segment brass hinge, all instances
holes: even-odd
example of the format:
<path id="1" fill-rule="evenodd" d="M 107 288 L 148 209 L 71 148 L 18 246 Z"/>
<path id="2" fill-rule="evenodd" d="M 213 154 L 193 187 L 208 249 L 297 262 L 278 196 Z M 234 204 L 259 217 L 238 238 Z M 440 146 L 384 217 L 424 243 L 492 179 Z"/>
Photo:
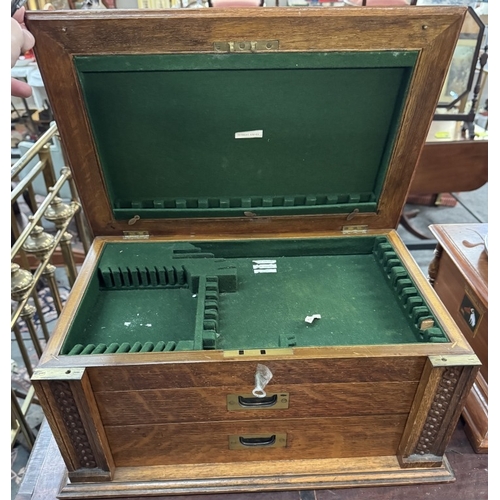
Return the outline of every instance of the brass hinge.
<path id="1" fill-rule="evenodd" d="M 368 225 L 355 225 L 351 226 L 343 226 L 342 231 L 343 234 L 357 234 L 366 233 L 368 229 Z"/>
<path id="2" fill-rule="evenodd" d="M 241 41 L 219 42 L 214 42 L 214 48 L 215 52 L 222 52 L 226 53 L 231 52 L 264 52 L 275 51 L 279 50 L 279 40 L 265 40 L 263 41 Z"/>
<path id="3" fill-rule="evenodd" d="M 132 239 L 149 239 L 149 233 L 146 231 L 123 231 L 123 239 L 131 240 Z"/>

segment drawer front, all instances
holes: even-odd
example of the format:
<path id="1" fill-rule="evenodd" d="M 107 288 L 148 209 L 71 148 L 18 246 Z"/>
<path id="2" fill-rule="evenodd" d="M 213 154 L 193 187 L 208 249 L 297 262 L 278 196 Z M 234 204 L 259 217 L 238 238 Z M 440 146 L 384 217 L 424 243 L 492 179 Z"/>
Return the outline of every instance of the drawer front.
<path id="1" fill-rule="evenodd" d="M 185 389 L 159 389 L 136 391 L 99 392 L 95 395 L 104 426 L 141 425 L 146 421 L 150 424 L 217 421 L 308 418 L 313 417 L 336 417 L 408 413 L 417 388 L 418 382 L 378 382 L 292 385 L 282 386 L 271 382 L 266 389 L 267 395 L 265 400 L 250 397 L 253 386 L 247 386 L 238 391 L 230 387 L 212 387 Z"/>
<path id="2" fill-rule="evenodd" d="M 255 421 L 201 422 L 195 425 L 189 424 L 138 425 L 130 426 L 110 426 L 105 428 L 114 460 L 117 467 L 236 462 L 359 457 L 364 456 L 387 456 L 396 454 L 406 420 L 408 415 L 383 415 L 379 416 L 332 418 L 295 419 Z"/>
<path id="3" fill-rule="evenodd" d="M 260 361 L 240 359 L 219 361 L 195 362 L 184 361 L 180 362 L 148 363 L 119 366 L 110 364 L 106 365 L 110 357 L 103 357 L 103 365 L 89 367 L 88 372 L 94 392 L 98 392 L 163 389 L 176 389 L 198 387 L 232 387 L 239 391 L 254 384 L 257 364 L 262 363 L 270 369 L 273 375 L 271 385 L 278 387 L 287 387 L 294 385 L 332 383 L 381 382 L 392 382 L 419 381 L 425 361 L 425 356 L 396 356 L 302 359 L 293 355 L 286 359 L 268 359 L 264 355 Z M 145 354 L 139 359 L 148 359 Z"/>

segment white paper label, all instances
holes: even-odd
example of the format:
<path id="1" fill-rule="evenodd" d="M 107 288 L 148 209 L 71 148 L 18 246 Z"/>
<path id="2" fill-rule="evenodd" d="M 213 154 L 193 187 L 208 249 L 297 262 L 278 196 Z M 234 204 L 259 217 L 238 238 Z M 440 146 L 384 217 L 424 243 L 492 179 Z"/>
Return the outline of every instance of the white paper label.
<path id="1" fill-rule="evenodd" d="M 277 265 L 276 260 L 253 260 L 253 269 L 255 274 L 264 273 L 276 273 L 277 271 Z"/>
<path id="2" fill-rule="evenodd" d="M 314 322 L 313 321 L 317 319 L 321 319 L 321 315 L 319 314 L 312 314 L 314 315 L 306 316 L 305 321 L 306 322 L 310 324 Z"/>
<path id="3" fill-rule="evenodd" d="M 259 138 L 263 138 L 263 130 L 255 130 L 251 131 L 244 131 L 235 133 L 235 139 Z"/>

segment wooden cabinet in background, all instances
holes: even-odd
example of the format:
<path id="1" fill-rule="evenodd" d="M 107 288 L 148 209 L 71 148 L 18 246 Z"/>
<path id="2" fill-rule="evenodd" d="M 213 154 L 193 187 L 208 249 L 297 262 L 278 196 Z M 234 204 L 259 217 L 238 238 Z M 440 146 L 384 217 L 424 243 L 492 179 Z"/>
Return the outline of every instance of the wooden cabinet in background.
<path id="1" fill-rule="evenodd" d="M 429 268 L 429 275 L 434 288 L 482 363 L 480 370 L 466 403 L 463 413 L 466 424 L 466 432 L 476 453 L 486 453 L 488 449 L 488 265 L 487 242 L 488 223 L 482 224 L 454 224 L 434 225 L 430 228 L 438 243 L 435 257 Z"/>

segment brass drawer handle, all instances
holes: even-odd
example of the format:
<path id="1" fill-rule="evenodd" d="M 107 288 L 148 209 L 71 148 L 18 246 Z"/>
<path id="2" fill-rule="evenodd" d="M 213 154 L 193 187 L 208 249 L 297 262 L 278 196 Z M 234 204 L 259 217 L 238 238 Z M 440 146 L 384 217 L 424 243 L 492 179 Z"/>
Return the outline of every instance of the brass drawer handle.
<path id="1" fill-rule="evenodd" d="M 263 398 L 257 397 L 250 393 L 248 394 L 230 394 L 226 396 L 227 408 L 228 411 L 246 410 L 287 409 L 289 408 L 289 399 L 290 401 L 289 393 L 270 393 Z"/>
<path id="2" fill-rule="evenodd" d="M 256 397 L 252 397 L 238 396 L 238 402 L 240 406 L 248 408 L 263 407 L 270 407 L 276 404 L 278 399 L 278 395 L 274 393 L 274 395 L 261 398 Z"/>
<path id="3" fill-rule="evenodd" d="M 229 436 L 229 448 L 233 450 L 239 449 L 264 448 L 282 448 L 287 446 L 287 433 L 275 433 L 273 434 L 260 434 L 238 435 L 233 435 Z"/>
<path id="4" fill-rule="evenodd" d="M 240 444 L 244 446 L 254 447 L 261 446 L 272 446 L 276 441 L 276 435 L 272 435 L 268 437 L 248 437 L 240 436 L 239 439 Z"/>

